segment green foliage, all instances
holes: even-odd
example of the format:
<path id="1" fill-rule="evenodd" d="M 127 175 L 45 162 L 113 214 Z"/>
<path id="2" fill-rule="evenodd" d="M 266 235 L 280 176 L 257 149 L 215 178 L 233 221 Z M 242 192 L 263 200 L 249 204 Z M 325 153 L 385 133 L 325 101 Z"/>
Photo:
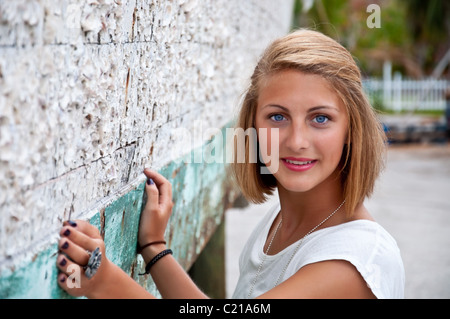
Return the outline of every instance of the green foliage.
<path id="1" fill-rule="evenodd" d="M 381 75 L 383 60 L 392 60 L 395 69 L 411 77 L 420 77 L 431 73 L 435 65 L 450 46 L 450 1 L 446 0 L 376 0 L 369 1 L 357 0 L 314 0 L 314 4 L 308 12 L 304 12 L 304 0 L 295 0 L 293 28 L 306 27 L 320 31 L 334 38 L 347 47 L 359 62 L 363 72 L 367 75 Z M 379 5 L 381 14 L 381 28 L 368 28 L 367 19 L 371 13 L 367 11 L 367 6 L 372 3 Z"/>
<path id="2" fill-rule="evenodd" d="M 378 111 L 382 112 L 386 112 L 387 110 L 384 104 L 383 97 L 380 91 L 369 96 L 369 99 L 371 103 L 372 107 Z"/>

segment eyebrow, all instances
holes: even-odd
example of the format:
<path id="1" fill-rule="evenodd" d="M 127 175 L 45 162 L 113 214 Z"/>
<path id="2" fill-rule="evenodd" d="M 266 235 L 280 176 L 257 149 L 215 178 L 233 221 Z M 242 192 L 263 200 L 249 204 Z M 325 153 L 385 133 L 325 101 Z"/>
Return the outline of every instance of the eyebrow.
<path id="1" fill-rule="evenodd" d="M 339 112 L 341 111 L 337 108 L 332 106 L 323 105 L 325 106 L 317 106 L 313 107 L 308 110 L 308 113 L 323 109 L 333 110 Z"/>
<path id="2" fill-rule="evenodd" d="M 275 104 L 267 104 L 269 105 L 265 105 L 263 108 L 263 109 L 269 107 L 276 107 L 281 109 L 285 111 L 286 112 L 290 112 L 288 108 Z"/>
<path id="3" fill-rule="evenodd" d="M 332 106 L 323 105 L 319 105 L 321 106 L 315 106 L 309 109 L 308 109 L 307 113 L 315 112 L 315 111 L 323 109 L 335 110 L 335 111 L 339 112 L 341 111 L 337 108 Z M 275 104 L 268 104 L 263 107 L 263 109 L 267 107 L 276 107 L 281 109 L 284 111 L 289 113 L 290 111 L 289 109 L 283 106 Z"/>

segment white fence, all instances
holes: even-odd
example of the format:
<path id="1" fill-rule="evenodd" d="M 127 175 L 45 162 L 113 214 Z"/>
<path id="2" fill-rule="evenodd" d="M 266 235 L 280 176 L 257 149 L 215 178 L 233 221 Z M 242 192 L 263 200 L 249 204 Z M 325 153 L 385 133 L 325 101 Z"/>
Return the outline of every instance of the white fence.
<path id="1" fill-rule="evenodd" d="M 445 110 L 446 104 L 445 91 L 450 88 L 450 81 L 437 79 L 412 80 L 408 79 L 402 79 L 401 75 L 397 73 L 393 78 L 384 79 L 370 78 L 363 80 L 364 87 L 374 107 L 398 112 L 402 111 L 427 110 Z"/>

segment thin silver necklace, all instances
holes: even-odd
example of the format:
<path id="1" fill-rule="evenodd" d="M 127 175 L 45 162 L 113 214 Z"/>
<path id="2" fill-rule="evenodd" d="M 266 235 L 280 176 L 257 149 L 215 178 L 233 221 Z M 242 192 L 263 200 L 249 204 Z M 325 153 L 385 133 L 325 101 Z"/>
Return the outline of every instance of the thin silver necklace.
<path id="1" fill-rule="evenodd" d="M 307 233 L 307 234 L 300 239 L 287 263 L 283 269 L 276 282 L 273 288 L 278 285 L 288 266 L 301 245 L 304 239 L 312 233 L 329 219 L 336 213 L 338 212 L 340 208 L 345 204 L 345 199 L 334 211 L 321 222 Z M 282 224 L 282 215 L 274 233 L 270 241 L 265 253 L 259 266 L 255 277 L 253 281 L 247 298 L 249 299 L 254 289 L 255 285 L 267 256 L 270 249 L 278 231 Z"/>

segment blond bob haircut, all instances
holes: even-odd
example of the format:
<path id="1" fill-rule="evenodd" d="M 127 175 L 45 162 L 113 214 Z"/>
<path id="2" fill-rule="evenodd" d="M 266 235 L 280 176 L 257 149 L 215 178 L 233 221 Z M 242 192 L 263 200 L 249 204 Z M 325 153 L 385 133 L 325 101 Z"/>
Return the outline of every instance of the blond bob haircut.
<path id="1" fill-rule="evenodd" d="M 343 196 L 346 200 L 345 207 L 347 213 L 350 217 L 360 203 L 373 192 L 375 181 L 383 168 L 386 143 L 383 129 L 363 90 L 360 71 L 351 55 L 344 47 L 334 40 L 316 31 L 301 29 L 276 40 L 266 49 L 254 70 L 249 87 L 244 94 L 241 108 L 235 126 L 244 130 L 255 127 L 255 118 L 259 91 L 262 81 L 272 74 L 288 69 L 321 76 L 331 85 L 345 106 L 349 120 L 347 138 L 340 163 L 340 176 L 343 192 Z M 277 185 L 275 177 L 270 174 L 261 174 L 260 169 L 264 164 L 258 159 L 257 163 L 232 161 L 231 168 L 237 183 L 248 200 L 255 203 L 262 203 L 267 199 L 267 195 L 272 194 Z M 246 145 L 246 154 L 249 154 L 249 142 L 247 138 Z M 237 152 L 235 143 L 235 153 Z"/>

